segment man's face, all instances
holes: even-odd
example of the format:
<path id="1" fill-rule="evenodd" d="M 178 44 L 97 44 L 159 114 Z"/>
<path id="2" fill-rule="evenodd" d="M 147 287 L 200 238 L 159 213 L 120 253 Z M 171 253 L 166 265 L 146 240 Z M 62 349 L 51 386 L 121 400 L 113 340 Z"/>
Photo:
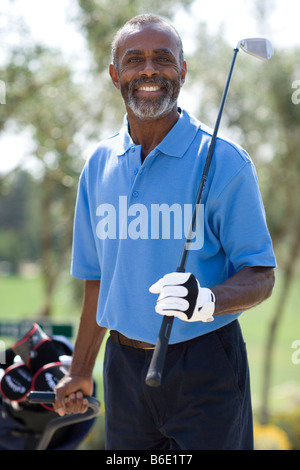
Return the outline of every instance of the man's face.
<path id="1" fill-rule="evenodd" d="M 134 29 L 125 33 L 118 49 L 118 66 L 114 76 L 111 74 L 114 83 L 120 90 L 125 103 L 137 117 L 144 120 L 157 119 L 166 115 L 172 111 L 177 104 L 177 99 L 186 74 L 186 63 L 180 64 L 180 51 L 177 37 L 171 28 L 156 24 L 150 24 L 142 29 Z"/>

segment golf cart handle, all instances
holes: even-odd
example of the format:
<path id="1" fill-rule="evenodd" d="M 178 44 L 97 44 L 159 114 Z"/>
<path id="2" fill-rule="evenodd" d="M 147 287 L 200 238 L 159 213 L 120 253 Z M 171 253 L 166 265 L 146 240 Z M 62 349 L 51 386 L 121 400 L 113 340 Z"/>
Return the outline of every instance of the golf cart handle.
<path id="1" fill-rule="evenodd" d="M 37 450 L 46 450 L 55 432 L 59 429 L 66 426 L 95 418 L 100 412 L 100 405 L 99 401 L 95 398 L 91 396 L 86 396 L 84 397 L 88 402 L 88 410 L 84 413 L 76 413 L 62 416 L 58 416 L 48 423 L 43 433 L 36 449 Z M 27 399 L 28 402 L 34 404 L 53 404 L 55 401 L 55 392 L 47 392 L 33 391 L 28 394 Z"/>
<path id="2" fill-rule="evenodd" d="M 33 391 L 32 390 L 27 397 L 28 402 L 32 403 L 33 404 L 51 404 L 55 403 L 55 392 Z M 99 414 L 100 409 L 100 405 L 99 401 L 95 398 L 91 396 L 84 396 L 85 399 L 87 399 L 89 408 L 96 414 Z"/>

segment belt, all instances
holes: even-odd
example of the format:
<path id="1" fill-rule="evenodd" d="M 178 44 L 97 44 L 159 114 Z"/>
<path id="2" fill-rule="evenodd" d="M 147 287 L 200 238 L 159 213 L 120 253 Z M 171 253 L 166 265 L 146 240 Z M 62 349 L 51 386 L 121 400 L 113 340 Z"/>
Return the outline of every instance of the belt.
<path id="1" fill-rule="evenodd" d="M 136 349 L 154 349 L 155 345 L 146 342 L 135 340 L 128 338 L 117 331 L 115 330 L 111 330 L 110 332 L 110 336 L 112 340 L 114 343 L 118 343 L 125 346 L 129 346 Z"/>

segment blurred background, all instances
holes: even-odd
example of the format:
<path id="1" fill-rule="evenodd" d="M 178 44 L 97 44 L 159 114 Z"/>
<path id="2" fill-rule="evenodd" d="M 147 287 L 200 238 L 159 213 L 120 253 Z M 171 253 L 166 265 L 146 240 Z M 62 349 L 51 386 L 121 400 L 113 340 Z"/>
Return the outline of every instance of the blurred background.
<path id="1" fill-rule="evenodd" d="M 209 0 L 167 0 L 163 2 L 154 0 L 53 0 L 49 2 L 34 0 L 1 0 L 0 11 L 0 210 L 0 337 L 6 344 L 14 340 L 4 325 L 30 320 L 72 325 L 75 337 L 81 308 L 82 282 L 69 277 L 73 218 L 78 178 L 85 161 L 99 140 L 118 131 L 122 123 L 124 108 L 120 95 L 111 84 L 108 73 L 111 41 L 118 28 L 134 15 L 147 12 L 157 13 L 171 20 L 182 36 L 188 68 L 188 76 L 178 103 L 190 111 L 200 120 L 213 128 L 229 68 L 233 49 L 241 38 L 256 36 L 269 37 L 276 53 L 270 63 L 263 63 L 243 54 L 238 57 L 220 129 L 222 133 L 246 148 L 255 163 L 278 264 L 274 293 L 269 300 L 242 316 L 241 323 L 249 354 L 255 422 L 255 445 L 257 449 L 300 449 L 300 262 L 300 61 L 299 6 L 295 0 Z M 84 444 L 83 448 L 100 448 L 103 444 L 103 416 L 106 408 L 102 403 L 103 411 L 91 435 Z M 101 349 L 95 370 L 99 397 L 102 402 L 102 369 L 103 351 Z"/>

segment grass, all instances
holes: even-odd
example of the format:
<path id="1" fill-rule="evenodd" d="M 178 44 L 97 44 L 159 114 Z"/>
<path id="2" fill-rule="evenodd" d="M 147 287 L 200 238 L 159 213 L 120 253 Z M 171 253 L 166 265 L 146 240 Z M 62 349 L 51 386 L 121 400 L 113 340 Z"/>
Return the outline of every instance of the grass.
<path id="1" fill-rule="evenodd" d="M 282 409 L 288 405 L 299 403 L 300 377 L 300 365 L 293 364 L 292 359 L 293 350 L 292 343 L 296 340 L 300 340 L 300 315 L 298 315 L 300 295 L 298 287 L 300 280 L 295 278 L 276 338 L 276 345 L 273 363 L 271 402 L 273 409 Z M 276 283 L 272 297 L 258 307 L 243 314 L 240 321 L 248 351 L 250 367 L 254 409 L 259 407 L 263 374 L 264 349 L 270 323 L 276 304 L 281 285 L 280 276 Z M 36 320 L 36 316 L 43 302 L 43 285 L 41 279 L 26 279 L 18 277 L 0 278 L 0 321 L 13 321 L 18 322 L 25 319 Z M 56 290 L 52 320 L 56 322 L 69 322 L 73 324 L 75 333 L 78 325 L 80 312 L 80 303 L 76 305 L 73 299 L 73 291 L 71 287 L 69 275 L 65 275 Z M 102 347 L 97 362 L 96 370 L 102 370 L 104 347 Z M 102 401 L 102 386 L 100 377 L 99 384 L 99 397 Z"/>
<path id="2" fill-rule="evenodd" d="M 41 279 L 27 279 L 19 277 L 4 277 L 0 279 L 0 317 L 1 319 L 5 318 L 10 320 L 30 317 L 30 316 L 36 314 L 35 313 L 42 303 L 43 295 L 42 283 Z"/>
<path id="3" fill-rule="evenodd" d="M 288 300 L 276 334 L 274 354 L 272 365 L 271 390 L 270 398 L 272 409 L 275 411 L 286 409 L 299 405 L 300 387 L 300 364 L 294 364 L 292 360 L 293 351 L 292 345 L 295 340 L 300 340 L 300 325 L 299 306 L 300 294 L 298 286 L 299 284 L 299 279 L 295 279 L 288 297 Z M 270 326 L 277 303 L 282 283 L 278 274 L 272 297 L 257 307 L 243 314 L 240 321 L 244 336 L 247 346 L 250 366 L 253 400 L 255 409 L 259 407 L 263 377 L 263 370 L 265 347 Z"/>

